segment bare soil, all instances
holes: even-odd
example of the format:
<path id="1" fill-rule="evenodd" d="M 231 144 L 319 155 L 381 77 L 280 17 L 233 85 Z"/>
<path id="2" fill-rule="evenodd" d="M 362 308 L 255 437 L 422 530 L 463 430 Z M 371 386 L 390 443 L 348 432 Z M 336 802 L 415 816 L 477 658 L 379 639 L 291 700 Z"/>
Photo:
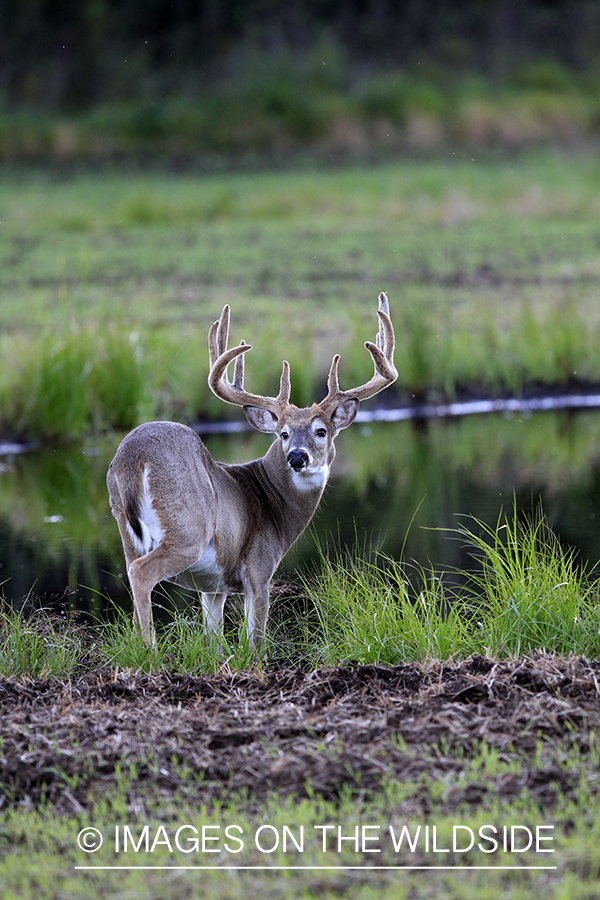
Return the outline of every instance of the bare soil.
<path id="1" fill-rule="evenodd" d="M 454 784 L 442 801 L 446 811 L 464 803 L 479 804 L 489 792 L 511 799 L 526 789 L 544 807 L 554 806 L 559 796 L 575 796 L 584 766 L 592 792 L 597 790 L 598 776 L 590 751 L 591 733 L 600 733 L 600 661 L 542 657 L 503 661 L 476 657 L 461 663 L 347 667 L 306 672 L 288 669 L 258 673 L 224 674 L 203 677 L 132 674 L 100 670 L 69 681 L 0 679 L 0 806 L 49 802 L 66 812 L 81 811 L 128 773 L 127 802 L 137 804 L 149 795 L 167 802 L 182 794 L 202 803 L 241 790 L 257 801 L 276 789 L 280 796 L 312 793 L 335 799 L 344 786 L 369 795 L 390 777 L 415 783 L 412 813 L 428 812 L 433 801 L 427 785 L 438 776 Z M 520 764 L 489 782 L 463 777 L 469 758 L 484 741 L 498 750 L 503 758 Z M 581 764 L 574 770 L 565 764 L 566 753 L 578 745 Z"/>

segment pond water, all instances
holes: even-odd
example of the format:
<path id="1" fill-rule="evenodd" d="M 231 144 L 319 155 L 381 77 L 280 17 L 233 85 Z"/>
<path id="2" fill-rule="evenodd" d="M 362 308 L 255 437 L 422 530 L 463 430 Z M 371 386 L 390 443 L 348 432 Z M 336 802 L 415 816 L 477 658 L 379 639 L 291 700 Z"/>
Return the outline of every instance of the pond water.
<path id="1" fill-rule="evenodd" d="M 600 559 L 600 412 L 562 410 L 550 412 L 495 413 L 461 418 L 355 424 L 337 438 L 337 457 L 329 484 L 311 528 L 287 555 L 276 577 L 279 582 L 291 581 L 295 573 L 312 566 L 318 557 L 317 541 L 331 540 L 345 546 L 376 544 L 388 555 L 399 558 L 404 546 L 404 558 L 427 568 L 432 563 L 438 570 L 468 569 L 474 566 L 463 541 L 452 531 L 460 523 L 476 527 L 468 515 L 494 526 L 503 511 L 511 513 L 514 501 L 518 509 L 530 514 L 541 500 L 549 524 L 582 559 L 594 564 Z M 104 474 L 120 439 L 116 436 L 82 446 L 49 448 L 0 456 L 0 580 L 5 598 L 18 605 L 30 594 L 53 601 L 69 592 L 69 605 L 100 613 L 110 600 L 128 608 L 129 600 L 120 538 L 109 507 Z M 265 453 L 270 439 L 255 432 L 203 437 L 214 457 L 231 463 L 249 460 Z"/>

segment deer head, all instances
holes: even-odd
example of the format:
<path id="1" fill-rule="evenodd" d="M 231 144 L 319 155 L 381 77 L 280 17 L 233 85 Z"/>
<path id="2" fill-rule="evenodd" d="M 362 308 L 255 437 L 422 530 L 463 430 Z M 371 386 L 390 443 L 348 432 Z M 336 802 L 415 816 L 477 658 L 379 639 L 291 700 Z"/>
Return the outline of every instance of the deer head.
<path id="1" fill-rule="evenodd" d="M 251 346 L 242 341 L 238 346 L 227 349 L 230 319 L 230 306 L 225 306 L 219 320 L 212 325 L 209 334 L 210 371 L 208 380 L 211 390 L 224 401 L 242 407 L 250 424 L 259 431 L 277 434 L 288 465 L 296 473 L 312 474 L 331 464 L 334 455 L 333 442 L 336 435 L 354 421 L 361 401 L 376 395 L 396 380 L 397 374 L 393 361 L 395 339 L 386 293 L 379 294 L 379 328 L 375 343 L 368 341 L 364 344 L 374 362 L 374 374 L 368 382 L 350 390 L 341 391 L 338 377 L 339 353 L 333 357 L 327 381 L 328 393 L 322 401 L 304 409 L 290 403 L 291 384 L 289 363 L 284 360 L 278 395 L 274 397 L 252 394 L 244 389 L 244 359 Z M 235 360 L 234 382 L 227 379 L 227 368 Z"/>

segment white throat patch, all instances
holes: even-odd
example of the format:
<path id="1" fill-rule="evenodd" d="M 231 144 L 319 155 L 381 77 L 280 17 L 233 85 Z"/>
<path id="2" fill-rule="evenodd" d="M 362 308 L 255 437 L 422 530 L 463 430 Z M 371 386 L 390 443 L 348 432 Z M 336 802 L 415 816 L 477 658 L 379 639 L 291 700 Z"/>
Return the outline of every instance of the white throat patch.
<path id="1" fill-rule="evenodd" d="M 329 476 L 329 467 L 325 462 L 322 466 L 313 468 L 309 467 L 296 471 L 291 468 L 291 475 L 295 488 L 300 491 L 312 491 L 324 488 Z"/>

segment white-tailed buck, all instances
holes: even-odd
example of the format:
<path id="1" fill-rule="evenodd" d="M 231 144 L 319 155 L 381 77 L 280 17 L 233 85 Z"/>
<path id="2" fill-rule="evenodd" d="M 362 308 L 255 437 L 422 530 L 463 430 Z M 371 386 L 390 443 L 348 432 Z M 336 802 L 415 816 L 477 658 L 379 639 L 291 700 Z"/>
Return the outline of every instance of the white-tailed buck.
<path id="1" fill-rule="evenodd" d="M 264 637 L 268 611 L 270 581 L 283 556 L 308 525 L 321 499 L 335 454 L 334 440 L 339 431 L 352 424 L 360 402 L 382 391 L 398 377 L 393 363 L 394 335 L 386 294 L 379 294 L 379 331 L 375 343 L 365 342 L 374 362 L 375 373 L 368 382 L 350 391 L 340 391 L 338 380 L 339 355 L 333 357 L 328 379 L 328 394 L 320 403 L 301 409 L 290 403 L 290 365 L 284 360 L 279 393 L 273 398 L 251 394 L 244 389 L 244 355 L 251 347 L 244 343 L 227 350 L 230 311 L 228 305 L 209 330 L 210 389 L 225 402 L 242 406 L 249 423 L 260 431 L 277 435 L 265 457 L 238 466 L 214 461 L 196 433 L 187 426 L 171 422 L 152 422 L 137 427 L 123 439 L 109 468 L 107 479 L 111 508 L 120 530 L 134 603 L 134 614 L 146 645 L 154 640 L 150 591 L 163 579 L 201 592 L 206 627 L 213 632 L 221 629 L 225 597 L 231 593 L 243 593 L 248 635 L 258 645 Z M 234 382 L 228 382 L 227 368 L 236 359 Z"/>

